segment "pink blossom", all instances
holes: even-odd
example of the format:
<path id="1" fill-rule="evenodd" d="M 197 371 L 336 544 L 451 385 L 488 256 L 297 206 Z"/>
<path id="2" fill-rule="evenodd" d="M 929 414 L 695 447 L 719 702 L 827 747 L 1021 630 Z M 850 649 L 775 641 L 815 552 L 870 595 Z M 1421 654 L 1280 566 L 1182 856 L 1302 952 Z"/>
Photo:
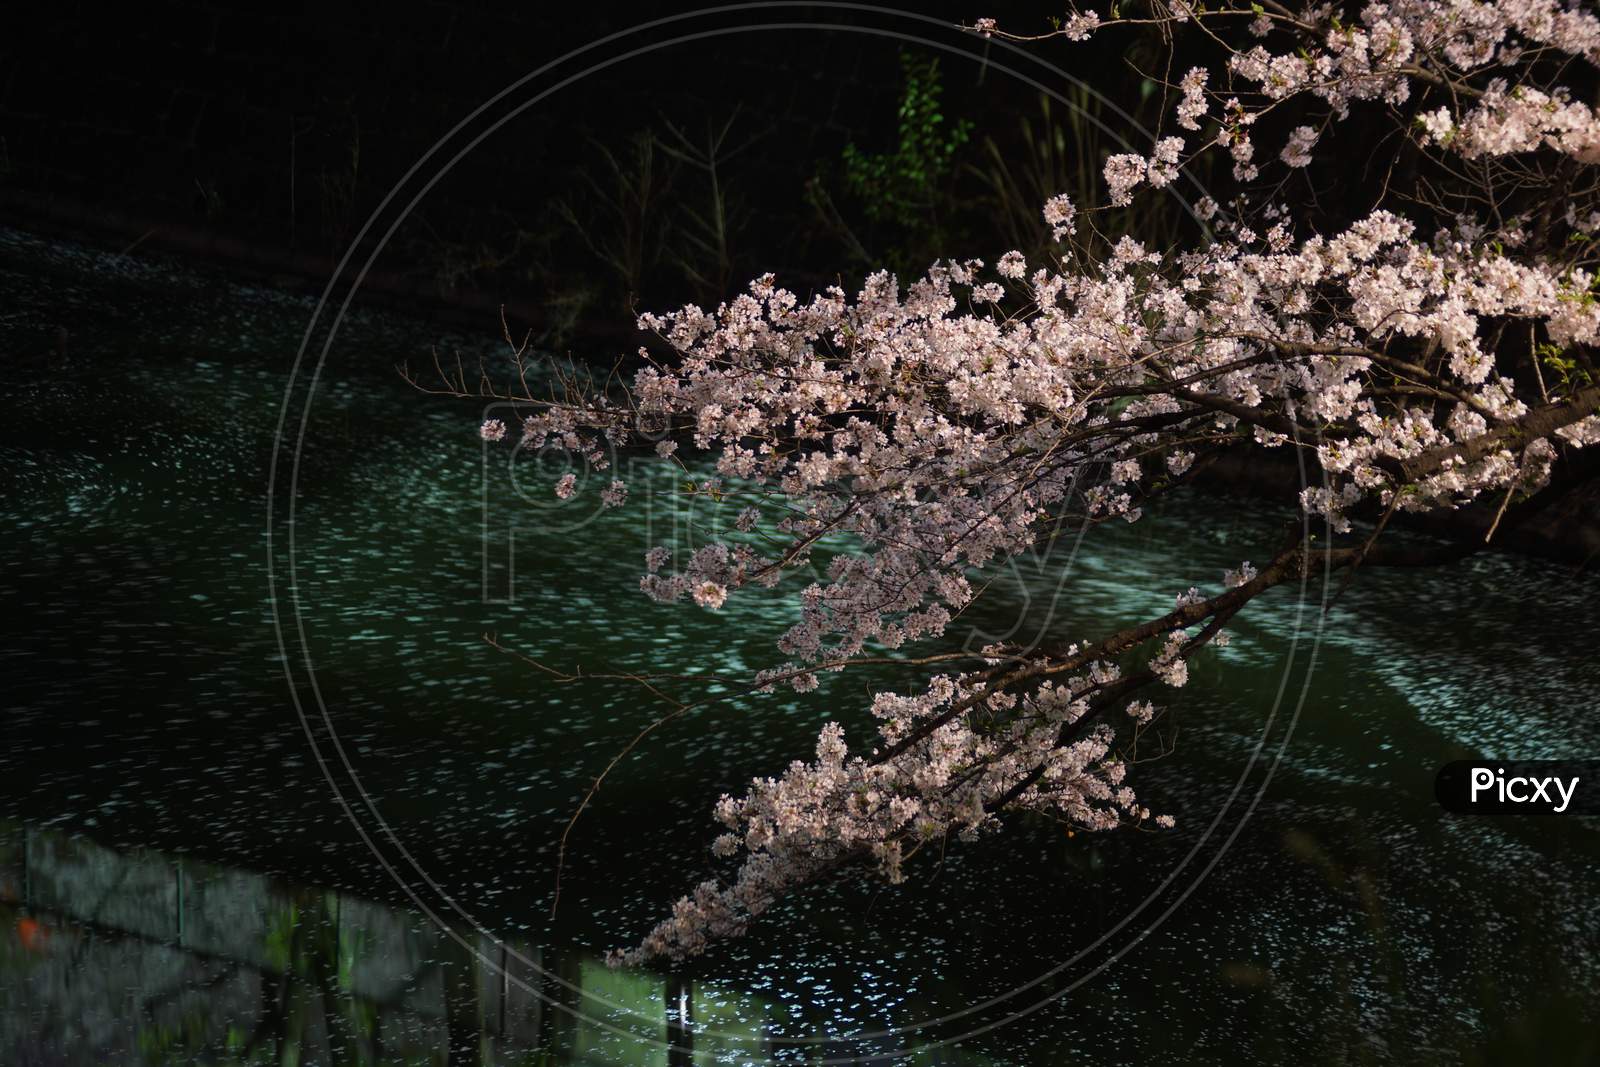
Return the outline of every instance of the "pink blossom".
<path id="1" fill-rule="evenodd" d="M 1087 40 L 1101 22 L 1098 14 L 1092 11 L 1078 13 L 1072 13 L 1063 23 L 1061 32 L 1068 40 L 1075 41 Z"/>
<path id="2" fill-rule="evenodd" d="M 1204 67 L 1194 67 L 1187 72 L 1180 83 L 1182 98 L 1177 107 L 1177 120 L 1180 127 L 1189 130 L 1198 130 L 1200 126 L 1199 119 L 1204 116 L 1207 108 L 1204 94 L 1209 72 Z"/>
<path id="3" fill-rule="evenodd" d="M 1317 132 L 1308 126 L 1298 126 L 1291 133 L 1288 141 L 1279 155 L 1284 163 L 1290 167 L 1301 168 L 1308 166 L 1312 162 L 1311 149 L 1317 141 Z"/>
<path id="4" fill-rule="evenodd" d="M 715 610 L 720 608 L 727 599 L 727 588 L 713 581 L 703 581 L 693 589 L 693 599 L 699 606 Z"/>
<path id="5" fill-rule="evenodd" d="M 1132 202 L 1132 189 L 1145 179 L 1147 164 L 1144 158 L 1135 154 L 1112 155 L 1107 161 L 1104 168 L 1104 177 L 1110 191 L 1110 198 L 1113 205 L 1122 206 Z"/>
<path id="6" fill-rule="evenodd" d="M 1046 201 L 1043 210 L 1044 221 L 1052 227 L 1053 238 L 1059 241 L 1074 234 L 1076 209 L 1070 198 L 1065 194 L 1059 194 Z"/>

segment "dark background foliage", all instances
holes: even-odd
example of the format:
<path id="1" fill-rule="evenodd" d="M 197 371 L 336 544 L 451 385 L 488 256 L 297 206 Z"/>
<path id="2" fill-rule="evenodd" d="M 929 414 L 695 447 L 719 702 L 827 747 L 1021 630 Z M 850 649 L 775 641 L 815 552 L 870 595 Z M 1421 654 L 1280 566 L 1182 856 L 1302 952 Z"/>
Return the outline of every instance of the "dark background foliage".
<path id="1" fill-rule="evenodd" d="M 1033 5 L 901 4 L 938 25 L 862 8 L 767 8 L 663 25 L 591 53 L 602 61 L 690 30 L 783 21 L 836 27 L 746 32 L 675 45 L 613 63 L 531 108 L 472 152 L 405 223 L 372 285 L 481 314 L 505 301 L 553 341 L 627 327 L 632 309 L 717 300 L 767 269 L 802 292 L 885 265 L 907 274 L 944 255 L 983 255 L 1044 243 L 1038 202 L 1058 190 L 1092 201 L 1104 155 L 1125 149 L 1084 116 L 1130 136 L 1128 125 L 1081 92 L 1064 105 L 983 62 L 990 49 L 954 24 L 988 14 L 1023 32 L 1046 31 L 1049 18 Z M 479 104 L 537 67 L 584 45 L 693 7 L 640 12 L 621 5 L 358 3 L 282 7 L 163 0 L 126 5 L 68 3 L 32 8 L 0 43 L 0 214 L 25 228 L 63 228 L 114 247 L 166 248 L 245 264 L 284 285 L 318 283 L 390 187 L 428 147 Z M 1039 50 L 1154 127 L 1161 95 L 1143 71 L 1162 73 L 1159 41 L 1128 55 L 1107 44 Z M 1111 220 L 1110 227 L 1170 238 L 1183 219 L 1176 201 L 1167 209 Z M 927 44 L 851 30 L 898 30 Z"/>

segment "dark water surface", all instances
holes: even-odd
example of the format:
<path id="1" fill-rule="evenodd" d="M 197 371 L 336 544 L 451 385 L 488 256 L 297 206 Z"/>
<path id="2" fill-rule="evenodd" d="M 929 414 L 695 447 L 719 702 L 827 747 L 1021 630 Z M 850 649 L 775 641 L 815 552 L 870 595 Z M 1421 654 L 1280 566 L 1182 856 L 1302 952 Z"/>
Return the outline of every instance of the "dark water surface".
<path id="1" fill-rule="evenodd" d="M 483 406 L 421 396 L 398 379 L 394 363 L 497 352 L 496 323 L 471 336 L 390 314 L 361 313 L 342 327 L 306 424 L 292 532 L 296 583 L 286 584 L 287 523 L 276 525 L 279 595 L 291 653 L 312 662 L 327 720 L 303 684 L 304 721 L 286 683 L 267 580 L 267 482 L 285 383 L 312 301 L 0 230 L 0 335 L 5 355 L 0 457 L 5 738 L 0 757 L 0 1063 L 637 1063 L 885 1061 L 964 1064 L 1584 1062 L 1598 1055 L 1600 835 L 1588 820 L 1449 818 L 1432 801 L 1432 772 L 1455 757 L 1550 758 L 1598 755 L 1595 578 L 1534 560 L 1490 555 L 1443 573 L 1368 574 L 1322 615 L 1319 588 L 1280 591 L 1239 619 L 1231 648 L 1202 657 L 1166 722 L 1171 751 L 1136 767 L 1135 784 L 1177 830 L 1088 835 L 1028 824 L 915 864 L 908 885 L 830 884 L 795 899 L 742 940 L 680 970 L 606 970 L 599 954 L 637 939 L 678 895 L 712 872 L 710 807 L 718 795 L 809 754 L 819 725 L 836 718 L 864 743 L 866 686 L 895 684 L 896 672 L 834 678 L 815 694 L 733 699 L 667 724 L 618 765 L 571 836 L 557 914 L 550 914 L 560 831 L 598 772 L 668 705 L 632 682 L 545 673 L 483 639 L 563 671 L 704 674 L 663 684 L 676 697 L 715 692 L 717 672 L 744 673 L 774 662 L 788 604 L 757 592 L 713 613 L 654 605 L 635 591 L 647 546 L 697 543 L 733 512 L 682 492 L 681 473 L 648 458 L 621 456 L 630 505 L 600 512 L 595 485 L 565 505 L 549 493 L 561 466 L 480 447 L 473 431 Z M 1170 606 L 1172 594 L 1273 549 L 1279 516 L 1224 500 L 1176 498 L 1136 526 L 1093 531 L 1002 577 L 959 632 L 1095 634 Z"/>

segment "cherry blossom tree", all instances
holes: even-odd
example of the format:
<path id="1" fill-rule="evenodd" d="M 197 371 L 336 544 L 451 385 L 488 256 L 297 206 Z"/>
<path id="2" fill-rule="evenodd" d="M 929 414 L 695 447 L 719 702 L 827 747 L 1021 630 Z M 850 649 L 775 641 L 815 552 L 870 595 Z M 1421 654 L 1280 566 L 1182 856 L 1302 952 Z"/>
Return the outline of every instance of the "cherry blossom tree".
<path id="1" fill-rule="evenodd" d="M 1273 1 L 1203 9 L 1184 0 L 1150 0 L 1118 17 L 1077 10 L 1044 37 L 1115 47 L 1115 34 L 1155 33 L 1204 63 L 1157 78 L 1168 96 L 1150 153 L 1111 156 L 1103 204 L 1041 204 L 1060 251 L 1052 260 L 942 261 L 908 285 L 879 272 L 853 298 L 837 287 L 803 298 L 766 275 L 721 307 L 642 315 L 639 325 L 661 339 L 625 390 L 497 391 L 526 405 L 521 447 L 560 447 L 600 465 L 608 449 L 665 427 L 661 457 L 690 444 L 715 464 L 706 493 L 737 483 L 766 502 L 739 512 L 736 537 L 680 555 L 661 545 L 646 554 L 642 594 L 698 611 L 781 587 L 827 545 L 852 545 L 826 562 L 826 580 L 794 588 L 801 614 L 750 691 L 815 688 L 822 677 L 893 654 L 928 671 L 924 687 L 871 700 L 878 735 L 850 746 L 837 723 L 822 728 L 813 756 L 716 803 L 716 853 L 733 873 L 701 883 L 619 961 L 691 955 L 740 932 L 787 892 L 852 865 L 898 883 L 912 854 L 929 843 L 995 831 L 1012 812 L 1038 812 L 1087 830 L 1172 822 L 1139 803 L 1119 749 L 1188 678 L 1188 661 L 1254 599 L 1277 585 L 1333 571 L 1450 563 L 1573 487 L 1576 452 L 1600 440 L 1600 382 L 1591 359 L 1600 333 L 1595 237 L 1600 228 L 1600 120 L 1593 105 L 1600 22 L 1590 10 L 1552 0 L 1397 0 L 1291 9 Z M 1101 639 L 932 653 L 891 652 L 939 637 L 977 594 L 984 573 L 1032 547 L 1059 522 L 1138 521 L 1145 501 L 1189 482 L 1215 455 L 1238 449 L 1300 451 L 1314 476 L 1287 509 L 1284 542 L 1223 576 L 1216 589 L 1176 591 L 1170 612 Z M 1205 155 L 1222 159 L 1228 196 L 1199 202 L 1208 232 L 1190 248 L 1156 249 L 1106 234 L 1110 254 L 1092 262 L 1081 239 L 1108 207 L 1162 195 Z M 1391 161 L 1336 228 L 1305 232 L 1320 172 L 1340 165 L 1318 149 L 1351 122 L 1387 132 Z M 1488 534 L 1433 549 L 1398 547 L 1381 537 L 1394 514 L 1456 509 L 1482 498 L 1494 508 Z M 1032 41 L 980 18 L 972 32 Z M 604 503 L 623 507 L 626 487 L 613 480 Z M 481 435 L 500 441 L 507 427 L 491 419 Z M 574 493 L 570 474 L 552 491 Z"/>

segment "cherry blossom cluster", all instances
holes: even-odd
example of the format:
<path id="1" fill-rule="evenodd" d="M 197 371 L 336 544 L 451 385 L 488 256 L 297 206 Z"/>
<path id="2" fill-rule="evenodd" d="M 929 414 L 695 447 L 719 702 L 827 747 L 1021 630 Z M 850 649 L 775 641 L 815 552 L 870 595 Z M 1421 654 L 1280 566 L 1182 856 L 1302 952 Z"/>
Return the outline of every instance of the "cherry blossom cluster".
<path id="1" fill-rule="evenodd" d="M 1092 10 L 1074 12 L 1052 35 L 1076 42 L 1126 22 L 1143 28 L 1154 22 L 1173 28 L 1200 21 L 1229 52 L 1222 70 L 1192 67 L 1176 85 L 1175 122 L 1180 129 L 1204 134 L 1192 144 L 1178 139 L 1178 152 L 1193 155 L 1218 145 L 1232 157 L 1234 178 L 1251 183 L 1261 176 L 1254 140 L 1257 122 L 1292 101 L 1313 100 L 1322 106 L 1320 123 L 1294 127 L 1275 154 L 1289 167 L 1306 167 L 1323 123 L 1347 118 L 1353 105 L 1371 102 L 1401 109 L 1422 90 L 1437 104 L 1417 113 L 1411 133 L 1419 143 L 1470 159 L 1551 148 L 1586 163 L 1600 162 L 1600 114 L 1563 87 L 1538 83 L 1551 59 L 1600 64 L 1600 17 L 1586 5 L 1553 0 L 1383 0 L 1358 5 L 1352 14 L 1343 4 L 1325 3 L 1296 10 L 1277 4 L 1209 8 L 1182 0 L 1155 0 L 1147 14 L 1102 18 Z M 1174 149 L 1164 138 L 1150 157 L 1129 154 L 1113 157 L 1105 169 L 1112 205 L 1125 205 L 1140 182 L 1156 185 L 1177 166 Z M 1253 14 L 1247 29 L 1254 42 L 1234 41 L 1241 17 Z M 1024 39 L 1000 32 L 993 19 L 983 19 L 979 32 Z"/>
<path id="2" fill-rule="evenodd" d="M 1600 162 L 1600 118 L 1592 107 L 1570 100 L 1564 92 L 1547 93 L 1527 86 L 1510 87 L 1503 78 L 1491 83 L 1474 107 L 1458 118 L 1445 107 L 1418 116 L 1418 122 L 1429 142 L 1448 148 L 1468 159 L 1534 151 L 1546 145 L 1586 163 Z"/>
<path id="3" fill-rule="evenodd" d="M 884 748 L 867 758 L 849 755 L 841 726 L 830 722 L 820 732 L 814 762 L 794 762 L 780 778 L 755 778 L 744 797 L 722 796 L 714 811 L 725 832 L 712 845 L 717 856 L 743 856 L 731 882 L 704 881 L 632 950 L 613 954 L 613 962 L 639 962 L 658 956 L 678 958 L 703 952 L 715 939 L 737 935 L 785 894 L 852 859 L 870 860 L 890 884 L 903 880 L 902 864 L 912 852 L 953 834 L 966 840 L 995 825 L 994 804 L 1003 797 L 1011 809 L 1037 811 L 1084 829 L 1108 830 L 1128 819 L 1171 827 L 1173 819 L 1142 807 L 1124 781 L 1128 765 L 1113 753 L 1115 730 L 1098 722 L 1067 742 L 1063 738 L 1091 712 L 1088 695 L 1117 679 L 1116 669 L 1098 662 L 1092 671 L 1065 683 L 1045 682 L 1024 697 L 968 685 L 966 679 L 936 676 L 924 693 L 911 697 L 882 692 L 872 704 Z M 1137 724 L 1148 723 L 1156 714 L 1149 702 L 1134 701 L 1125 710 Z M 1180 686 L 1186 661 L 1175 651 L 1160 666 Z M 950 708 L 968 704 L 977 714 L 951 717 Z"/>
<path id="4" fill-rule="evenodd" d="M 678 562 L 665 545 L 648 552 L 642 590 L 659 601 L 687 600 L 712 611 L 749 586 L 772 587 L 828 543 L 849 542 L 826 563 L 827 581 L 798 589 L 801 618 L 779 644 L 790 659 L 760 677 L 806 690 L 869 646 L 891 649 L 940 634 L 973 596 L 972 574 L 1026 549 L 1060 513 L 1133 521 L 1151 484 L 1189 469 L 1193 446 L 1241 437 L 1264 446 L 1313 445 L 1330 484 L 1305 490 L 1303 506 L 1347 530 L 1349 511 L 1366 498 L 1411 509 L 1455 505 L 1498 487 L 1536 488 L 1548 475 L 1555 448 L 1545 437 L 1480 446 L 1529 410 L 1482 343 L 1485 323 L 1513 316 L 1535 322 L 1565 345 L 1600 339 L 1600 311 L 1588 273 L 1557 274 L 1450 231 L 1424 242 L 1406 219 L 1379 211 L 1339 235 L 1298 242 L 1244 233 L 1176 259 L 1176 270 L 1128 240 L 1104 263 L 1074 271 L 1028 266 L 1009 252 L 991 277 L 975 262 L 941 264 L 904 291 L 886 274 L 872 276 L 853 301 L 832 289 L 804 302 L 763 276 L 743 295 L 711 312 L 692 307 L 641 321 L 670 341 L 678 357 L 640 371 L 630 394 L 640 416 L 678 422 L 726 480 L 756 485 L 782 505 L 763 542 L 710 542 Z M 848 758 L 837 726 L 824 729 L 816 758 L 719 805 L 719 854 L 744 854 L 732 883 L 700 887 L 629 958 L 697 951 L 847 856 L 869 855 L 892 882 L 916 843 L 991 825 L 996 798 L 1095 830 L 1144 814 L 1127 786 L 1106 724 L 1063 746 L 1060 729 L 1085 713 L 1081 693 L 1115 680 L 1117 667 L 1102 664 L 1082 677 L 1025 692 L 997 688 L 976 701 L 963 679 L 938 678 L 921 697 L 881 696 L 873 706 L 886 759 Z M 555 438 L 595 459 L 601 438 L 618 433 L 620 405 L 551 409 L 524 426 L 536 444 Z M 1172 626 L 1148 663 L 1154 679 L 1172 687 L 1187 681 L 1187 630 Z M 1002 285 L 1027 312 L 978 311 L 959 294 Z M 1407 405 L 1374 389 L 1397 370 L 1431 382 Z M 1390 354 L 1403 344 L 1432 348 L 1432 373 Z M 965 701 L 970 707 L 904 747 L 908 731 Z M 1247 563 L 1222 583 L 1236 589 L 1256 577 Z M 1574 420 L 1568 443 L 1586 442 L 1590 423 Z M 736 527 L 756 529 L 762 513 L 746 508 Z M 1071 207 L 1055 202 L 1048 212 L 1059 226 Z"/>
<path id="5" fill-rule="evenodd" d="M 1548 486 L 1562 453 L 1600 443 L 1600 380 L 1588 355 L 1600 342 L 1600 278 L 1589 246 L 1600 225 L 1592 166 L 1600 156 L 1596 111 L 1564 86 L 1534 80 L 1555 61 L 1600 62 L 1600 20 L 1554 0 L 1399 0 L 1292 12 L 1276 4 L 1203 12 L 1181 0 L 1155 0 L 1159 23 L 1210 22 L 1240 40 L 1216 68 L 1193 67 L 1176 83 L 1175 126 L 1226 155 L 1243 190 L 1227 213 L 1201 202 L 1215 230 L 1191 249 L 1155 250 L 1122 236 L 1099 262 L 1069 254 L 1038 264 L 1011 250 L 994 261 L 939 262 L 907 285 L 886 271 L 870 275 L 852 297 L 838 286 L 804 298 L 765 275 L 723 305 L 641 316 L 670 356 L 646 350 L 626 397 L 566 396 L 544 403 L 521 423 L 521 447 L 561 449 L 604 471 L 610 451 L 665 426 L 662 458 L 693 446 L 711 467 L 696 488 L 715 500 L 749 496 L 726 536 L 689 550 L 650 546 L 639 587 L 651 599 L 716 612 L 732 598 L 788 584 L 799 616 L 753 687 L 809 689 L 870 655 L 936 641 L 980 592 L 986 572 L 1037 546 L 1062 522 L 1138 521 L 1146 499 L 1188 479 L 1221 447 L 1303 450 L 1315 473 L 1294 504 L 1338 535 L 1396 512 L 1456 508 L 1491 494 L 1501 509 Z M 1156 720 L 1155 705 L 1131 695 L 1142 685 L 1184 686 L 1196 650 L 1225 642 L 1231 614 L 1300 567 L 1287 550 L 1260 568 L 1241 562 L 1213 592 L 1180 592 L 1170 614 L 1095 644 L 985 648 L 972 671 L 936 674 L 921 693 L 874 698 L 875 746 L 853 756 L 837 723 L 822 729 L 814 756 L 717 803 L 716 855 L 738 862 L 730 878 L 703 882 L 622 961 L 693 954 L 745 928 L 785 893 L 853 862 L 896 882 L 918 848 L 994 829 L 1005 811 L 1025 811 L 1091 830 L 1171 819 L 1150 815 L 1129 786 L 1124 738 Z M 1329 234 L 1297 234 L 1289 208 L 1246 187 L 1275 166 L 1286 176 L 1314 167 L 1329 127 L 1366 105 L 1393 109 L 1416 145 L 1480 175 L 1459 203 L 1494 205 L 1477 215 L 1406 217 L 1399 196 Z M 1179 178 L 1189 144 L 1180 134 L 1105 162 L 1107 206 L 1161 194 Z M 1065 243 L 1101 209 L 1057 195 L 1041 206 L 1044 224 Z M 1524 213 L 1500 211 L 1493 163 L 1524 154 L 1517 177 L 1536 191 Z M 1257 123 L 1293 102 L 1301 109 L 1276 151 L 1256 153 Z M 1076 12 L 1056 35 L 1079 41 L 1120 21 Z M 605 506 L 624 506 L 627 486 L 614 478 L 599 492 Z M 508 427 L 491 419 L 479 428 L 484 441 L 504 440 Z M 563 499 L 579 491 L 570 472 L 553 489 Z"/>
<path id="6" fill-rule="evenodd" d="M 1367 497 L 1412 509 L 1459 504 L 1493 488 L 1536 488 L 1548 475 L 1555 448 L 1545 437 L 1481 445 L 1530 410 L 1483 345 L 1484 324 L 1510 316 L 1536 321 L 1561 344 L 1593 344 L 1600 335 L 1600 311 L 1588 273 L 1557 274 L 1451 232 L 1423 242 L 1404 218 L 1379 211 L 1337 236 L 1287 244 L 1280 236 L 1243 233 L 1164 263 L 1129 240 L 1104 263 L 1073 271 L 1029 266 L 1009 252 L 992 278 L 975 262 L 940 264 L 904 291 L 888 274 L 873 275 L 853 301 L 834 288 L 804 302 L 765 276 L 725 306 L 643 317 L 678 353 L 639 372 L 630 393 L 636 416 L 679 423 L 724 480 L 756 485 L 782 505 L 764 540 L 705 543 L 675 567 L 667 545 L 650 549 L 641 588 L 654 599 L 716 609 L 748 586 L 772 587 L 831 544 L 825 579 L 797 590 L 801 617 L 779 643 L 788 660 L 759 679 L 805 690 L 870 646 L 891 649 L 941 634 L 973 595 L 972 574 L 1027 549 L 1061 513 L 1136 521 L 1143 494 L 1193 461 L 1193 448 L 1241 437 L 1266 447 L 1312 445 L 1331 482 L 1306 490 L 1302 505 L 1345 530 L 1350 510 Z M 915 843 L 989 825 L 996 797 L 1097 830 L 1139 813 L 1104 724 L 1066 746 L 1059 729 L 1084 713 L 1078 693 L 1116 677 L 1093 674 L 1019 694 L 1000 688 L 903 749 L 907 730 L 971 696 L 961 680 L 938 679 L 920 698 L 881 696 L 873 707 L 887 760 L 847 759 L 837 727 L 824 729 L 816 759 L 719 806 L 721 853 L 744 850 L 743 864 L 729 886 L 699 889 L 638 950 L 642 954 L 694 952 L 847 855 L 869 854 L 891 881 Z M 523 424 L 526 444 L 557 442 L 602 465 L 604 440 L 624 436 L 623 404 L 550 407 Z M 1187 681 L 1186 631 L 1173 627 L 1149 663 L 1154 679 L 1174 687 Z M 978 310 L 959 296 L 988 284 L 1004 286 L 1027 311 Z M 1410 405 L 1373 387 L 1397 371 L 1429 382 Z M 1398 342 L 1432 348 L 1432 373 L 1391 355 Z M 1590 424 L 1574 419 L 1568 444 L 1586 443 Z M 1225 580 L 1230 589 L 1251 580 L 1248 565 Z M 756 529 L 762 514 L 746 510 L 737 526 Z M 620 502 L 621 483 L 612 482 L 606 503 Z M 1033 771 L 1035 783 L 1008 796 Z M 574 491 L 570 473 L 555 492 Z"/>

